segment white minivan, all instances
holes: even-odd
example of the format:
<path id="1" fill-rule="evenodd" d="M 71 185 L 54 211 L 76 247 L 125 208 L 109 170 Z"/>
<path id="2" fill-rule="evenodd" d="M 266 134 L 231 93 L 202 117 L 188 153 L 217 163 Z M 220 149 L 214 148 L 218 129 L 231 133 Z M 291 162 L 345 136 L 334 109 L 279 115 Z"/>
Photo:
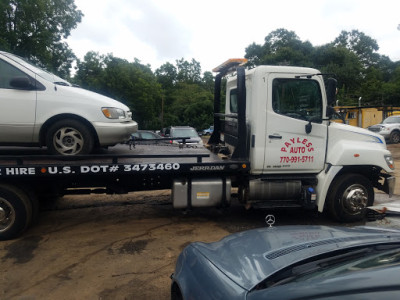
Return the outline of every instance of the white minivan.
<path id="1" fill-rule="evenodd" d="M 66 81 L 25 61 L 21 58 L 12 54 L 0 51 L 0 145 L 15 146 L 46 146 L 50 153 L 64 155 L 88 154 L 95 148 L 115 145 L 129 140 L 133 132 L 137 131 L 138 124 L 132 120 L 132 114 L 127 106 L 113 99 L 101 95 L 72 85 Z"/>

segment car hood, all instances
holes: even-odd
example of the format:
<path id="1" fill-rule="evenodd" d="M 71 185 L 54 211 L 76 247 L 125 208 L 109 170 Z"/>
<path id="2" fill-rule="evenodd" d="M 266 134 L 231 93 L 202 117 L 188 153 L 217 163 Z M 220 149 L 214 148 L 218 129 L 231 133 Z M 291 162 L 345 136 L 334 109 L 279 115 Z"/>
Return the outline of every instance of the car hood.
<path id="1" fill-rule="evenodd" d="M 386 125 L 380 123 L 378 124 L 372 125 L 367 128 L 381 128 L 381 127 Z"/>
<path id="2" fill-rule="evenodd" d="M 91 91 L 78 87 L 57 85 L 57 89 L 62 96 L 71 97 L 75 97 L 81 99 L 86 99 L 91 102 L 96 101 L 100 106 L 107 107 L 113 107 L 120 108 L 124 110 L 129 110 L 129 108 L 124 104 L 116 100 L 111 98 Z"/>
<path id="3" fill-rule="evenodd" d="M 396 124 L 384 124 L 380 123 L 378 124 L 372 125 L 367 128 L 370 129 L 379 129 L 389 127 L 395 127 Z"/>
<path id="4" fill-rule="evenodd" d="M 211 243 L 193 243 L 192 245 L 223 273 L 236 283 L 245 289 L 250 290 L 266 278 L 287 266 L 309 257 L 348 247 L 396 240 L 400 242 L 400 231 L 374 228 L 360 227 L 349 228 L 343 227 L 308 226 L 284 226 L 279 227 L 256 229 L 231 235 L 217 242 Z"/>

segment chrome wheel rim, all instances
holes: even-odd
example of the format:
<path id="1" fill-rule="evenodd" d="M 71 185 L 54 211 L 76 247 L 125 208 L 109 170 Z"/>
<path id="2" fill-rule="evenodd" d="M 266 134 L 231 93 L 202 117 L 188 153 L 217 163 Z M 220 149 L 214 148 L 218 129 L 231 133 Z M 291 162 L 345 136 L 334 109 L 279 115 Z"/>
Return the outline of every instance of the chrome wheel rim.
<path id="1" fill-rule="evenodd" d="M 63 127 L 56 131 L 53 138 L 53 144 L 55 148 L 60 154 L 65 155 L 74 155 L 78 154 L 82 150 L 84 143 L 84 139 L 82 135 L 79 131 L 74 128 L 68 127 Z"/>
<path id="2" fill-rule="evenodd" d="M 368 202 L 368 193 L 364 186 L 363 186 L 359 184 L 353 184 L 346 189 L 342 197 L 342 203 L 344 208 L 348 213 L 353 215 L 358 214 L 364 210 L 367 206 Z"/>

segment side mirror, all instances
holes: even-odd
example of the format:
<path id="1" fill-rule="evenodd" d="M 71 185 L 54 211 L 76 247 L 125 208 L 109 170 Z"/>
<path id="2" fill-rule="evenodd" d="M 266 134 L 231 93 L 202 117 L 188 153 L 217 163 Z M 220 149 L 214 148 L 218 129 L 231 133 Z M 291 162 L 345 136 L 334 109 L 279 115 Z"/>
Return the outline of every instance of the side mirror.
<path id="1" fill-rule="evenodd" d="M 17 89 L 28 90 L 33 90 L 34 88 L 34 87 L 28 77 L 15 77 L 10 80 L 10 86 Z"/>
<path id="2" fill-rule="evenodd" d="M 326 115 L 329 119 L 333 117 L 332 116 L 336 113 L 335 109 L 331 106 L 327 106 L 326 113 Z"/>
<path id="3" fill-rule="evenodd" d="M 334 105 L 336 99 L 337 85 L 337 80 L 333 78 L 328 78 L 327 81 L 326 91 L 327 101 L 328 106 L 333 106 L 333 103 Z"/>

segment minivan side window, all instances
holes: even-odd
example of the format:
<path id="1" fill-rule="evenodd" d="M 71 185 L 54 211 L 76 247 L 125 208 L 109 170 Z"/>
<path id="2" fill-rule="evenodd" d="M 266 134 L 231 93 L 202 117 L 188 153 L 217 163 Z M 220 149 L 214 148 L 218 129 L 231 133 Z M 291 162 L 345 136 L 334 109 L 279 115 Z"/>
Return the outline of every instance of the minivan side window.
<path id="1" fill-rule="evenodd" d="M 317 81 L 308 79 L 294 79 L 282 78 L 273 80 L 272 97 L 272 107 L 274 112 L 289 117 L 309 121 L 321 123 L 322 121 L 322 96 L 319 83 Z"/>
<path id="2" fill-rule="evenodd" d="M 25 73 L 11 65 L 4 61 L 0 59 L 0 88 L 5 89 L 14 89 L 10 84 L 11 79 L 15 78 L 16 77 L 28 77 Z"/>

